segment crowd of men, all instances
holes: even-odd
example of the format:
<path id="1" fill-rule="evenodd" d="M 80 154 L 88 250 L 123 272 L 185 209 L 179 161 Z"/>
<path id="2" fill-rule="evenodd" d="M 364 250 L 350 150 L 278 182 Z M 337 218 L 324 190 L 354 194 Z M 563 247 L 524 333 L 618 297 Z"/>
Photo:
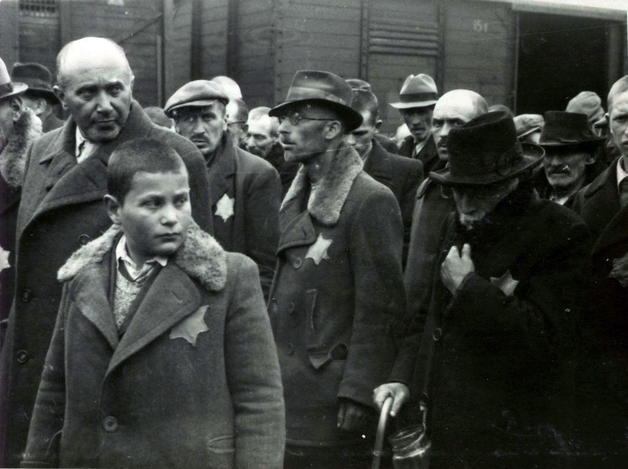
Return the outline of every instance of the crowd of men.
<path id="1" fill-rule="evenodd" d="M 143 108 L 133 97 L 134 76 L 122 48 L 106 38 L 84 38 L 66 44 L 57 56 L 57 78 L 40 64 L 15 64 L 11 74 L 0 59 L 0 309 L 2 316 L 0 371 L 0 467 L 212 467 L 369 468 L 379 411 L 392 401 L 393 430 L 420 425 L 421 452 L 395 447 L 395 458 L 421 459 L 433 468 L 625 467 L 628 456 L 628 152 L 628 75 L 611 87 L 605 113 L 598 95 L 587 90 L 572 98 L 566 109 L 514 116 L 504 105 L 492 106 L 477 92 L 458 88 L 441 94 L 431 76 L 421 73 L 407 77 L 394 104 L 404 122 L 394 139 L 382 134 L 378 100 L 367 82 L 324 71 L 297 71 L 284 101 L 249 110 L 237 84 L 227 76 L 189 82 L 176 91 L 163 107 Z M 154 225 L 171 231 L 149 237 Z M 61 105 L 68 119 L 57 118 Z"/>

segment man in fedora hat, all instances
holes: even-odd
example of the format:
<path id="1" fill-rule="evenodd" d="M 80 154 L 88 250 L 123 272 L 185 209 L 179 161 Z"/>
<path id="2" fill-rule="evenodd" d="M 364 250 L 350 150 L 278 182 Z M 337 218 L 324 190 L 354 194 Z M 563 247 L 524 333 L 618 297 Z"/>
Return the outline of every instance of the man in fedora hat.
<path id="1" fill-rule="evenodd" d="M 9 76 L 4 62 L 0 58 L 0 347 L 3 342 L 11 303 L 13 296 L 15 267 L 15 231 L 24 175 L 24 171 L 28 146 L 42 134 L 41 127 L 41 122 L 32 111 L 24 107 L 23 102 L 24 93 L 27 89 L 27 85 L 23 83 L 13 82 Z"/>
<path id="2" fill-rule="evenodd" d="M 275 254 L 279 236 L 278 216 L 281 199 L 281 186 L 278 172 L 266 161 L 238 147 L 233 136 L 227 129 L 228 125 L 226 111 L 230 101 L 223 87 L 214 81 L 196 80 L 186 84 L 172 95 L 164 108 L 167 115 L 175 120 L 175 131 L 195 144 L 204 157 L 211 193 L 214 235 L 224 250 L 242 253 L 252 258 L 258 265 L 263 292 L 266 300 L 272 280 L 276 258 Z"/>
<path id="3" fill-rule="evenodd" d="M 281 233 L 277 269 L 270 296 L 269 311 L 279 355 L 285 396 L 287 435 L 285 468 L 351 468 L 367 466 L 375 428 L 371 397 L 372 389 L 385 381 L 394 360 L 391 330 L 397 314 L 404 308 L 401 262 L 403 228 L 398 203 L 390 190 L 365 174 L 359 154 L 343 141 L 343 135 L 360 127 L 362 115 L 351 108 L 352 94 L 350 86 L 339 76 L 325 71 L 298 71 L 293 78 L 285 101 L 272 109 L 270 115 L 280 118 L 279 130 L 286 160 L 303 164 L 283 201 L 279 217 Z"/>
<path id="4" fill-rule="evenodd" d="M 64 45 L 57 58 L 57 80 L 56 93 L 71 116 L 63 127 L 45 134 L 30 145 L 17 223 L 16 297 L 10 315 L 7 337 L 0 363 L 2 368 L 10 368 L 10 379 L 0 381 L 0 401 L 8 401 L 9 417 L 0 421 L 0 441 L 8 439 L 8 465 L 17 466 L 24 450 L 31 416 L 47 350 L 51 340 L 63 287 L 57 280 L 57 271 L 74 251 L 102 234 L 112 224 L 101 201 L 106 193 L 106 175 L 109 158 L 115 149 L 124 142 L 144 137 L 159 141 L 176 150 L 185 163 L 189 176 L 192 216 L 202 229 L 211 232 L 210 195 L 202 156 L 189 141 L 152 123 L 132 94 L 134 77 L 123 49 L 113 41 L 103 38 L 87 37 Z"/>
<path id="5" fill-rule="evenodd" d="M 12 75 L 12 79 L 27 84 L 29 89 L 21 96 L 27 108 L 31 108 L 41 120 L 43 125 L 43 132 L 45 133 L 63 126 L 64 122 L 55 115 L 56 109 L 60 102 L 53 89 L 52 82 L 52 76 L 47 67 L 37 63 L 27 63 L 23 64 L 18 62 L 14 64 Z"/>
<path id="6" fill-rule="evenodd" d="M 593 249 L 589 252 L 591 266 L 588 311 L 580 325 L 584 337 L 583 350 L 579 373 L 579 388 L 578 403 L 584 406 L 581 420 L 578 424 L 578 435 L 585 443 L 583 452 L 596 456 L 585 461 L 585 465 L 577 467 L 592 467 L 600 463 L 607 467 L 623 467 L 628 457 L 628 448 L 626 444 L 626 429 L 628 425 L 628 366 L 628 235 L 628 75 L 616 81 L 609 91 L 607 118 L 614 144 L 622 154 L 592 182 L 577 193 L 573 206 L 574 210 L 581 215 L 591 231 L 594 242 Z"/>
<path id="7" fill-rule="evenodd" d="M 437 155 L 436 146 L 432 134 L 432 117 L 434 106 L 438 98 L 436 83 L 428 74 L 420 74 L 415 76 L 410 74 L 405 81 L 399 93 L 400 98 L 399 102 L 389 104 L 399 110 L 412 135 L 405 138 L 399 150 L 400 155 L 420 160 L 423 164 L 426 172 L 441 168 Z"/>
<path id="8" fill-rule="evenodd" d="M 544 171 L 539 173 L 536 186 L 540 196 L 569 207 L 577 191 L 591 182 L 603 171 L 605 166 L 598 158 L 601 145 L 604 141 L 604 137 L 600 137 L 593 132 L 585 114 L 562 111 L 547 111 L 544 116 L 545 124 L 540 136 L 539 143 L 545 150 L 543 161 Z"/>
<path id="9" fill-rule="evenodd" d="M 579 305 L 580 273 L 586 264 L 589 236 L 585 223 L 573 212 L 549 201 L 539 199 L 528 180 L 531 170 L 539 163 L 544 151 L 539 146 L 518 143 L 513 119 L 502 112 L 492 112 L 480 116 L 451 131 L 448 138 L 449 166 L 444 171 L 429 174 L 435 182 L 452 190 L 456 209 L 443 226 L 438 263 L 432 281 L 430 300 L 410 326 L 391 379 L 397 382 L 376 390 L 375 396 L 378 406 L 390 393 L 395 396 L 394 410 L 408 398 L 409 392 L 427 408 L 428 433 L 432 441 L 432 468 L 503 467 L 514 468 L 557 467 L 556 453 L 560 453 L 564 430 L 561 426 L 569 410 L 562 405 L 568 401 L 569 389 L 562 382 L 574 313 Z"/>

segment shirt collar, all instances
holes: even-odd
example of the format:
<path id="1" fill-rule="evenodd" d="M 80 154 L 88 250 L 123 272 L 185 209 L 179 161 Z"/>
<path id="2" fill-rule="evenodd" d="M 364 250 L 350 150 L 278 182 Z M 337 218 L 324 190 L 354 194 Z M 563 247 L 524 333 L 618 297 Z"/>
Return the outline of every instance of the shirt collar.
<path id="1" fill-rule="evenodd" d="M 625 157 L 623 156 L 618 159 L 617 168 L 617 184 L 618 194 L 620 191 L 620 185 L 623 180 L 627 177 L 628 177 L 628 173 L 624 168 L 622 162 L 623 161 Z"/>
<path id="2" fill-rule="evenodd" d="M 165 267 L 168 261 L 168 258 L 164 256 L 156 256 L 153 258 L 148 260 L 141 266 L 137 266 L 133 260 L 129 256 L 126 246 L 126 238 L 124 234 L 120 239 L 116 247 L 116 259 L 123 262 L 129 273 L 132 278 L 136 279 L 149 270 L 157 263 L 164 267 Z"/>

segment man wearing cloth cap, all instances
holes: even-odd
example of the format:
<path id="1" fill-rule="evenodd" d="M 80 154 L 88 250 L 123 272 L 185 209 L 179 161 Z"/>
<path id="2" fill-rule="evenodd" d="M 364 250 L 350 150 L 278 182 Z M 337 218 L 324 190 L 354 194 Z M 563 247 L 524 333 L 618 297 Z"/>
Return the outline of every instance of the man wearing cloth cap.
<path id="1" fill-rule="evenodd" d="M 123 49 L 109 39 L 89 37 L 67 43 L 57 57 L 58 76 L 55 91 L 71 116 L 63 127 L 45 134 L 29 147 L 26 170 L 17 224 L 16 298 L 10 315 L 8 331 L 1 362 L 2 367 L 10 367 L 10 380 L 0 379 L 1 388 L 5 388 L 8 380 L 9 390 L 0 389 L 0 400 L 10 399 L 8 419 L 0 419 L 0 433 L 10 430 L 0 436 L 0 442 L 8 437 L 9 465 L 16 466 L 24 450 L 30 419 L 45 358 L 56 320 L 62 289 L 57 279 L 57 271 L 74 251 L 102 234 L 112 223 L 101 201 L 106 193 L 106 173 L 110 155 L 122 143 L 138 138 L 150 138 L 166 144 L 177 151 L 186 165 L 189 175 L 192 216 L 202 229 L 211 232 L 210 195 L 202 157 L 193 144 L 175 134 L 153 124 L 132 96 L 133 75 Z"/>
<path id="2" fill-rule="evenodd" d="M 4 340 L 8 316 L 13 295 L 15 269 L 15 231 L 23 181 L 27 150 L 29 145 L 42 134 L 40 121 L 31 110 L 26 109 L 23 105 L 23 94 L 27 88 L 27 84 L 11 81 L 4 62 L 0 58 L 0 348 Z"/>
<path id="3" fill-rule="evenodd" d="M 568 387 L 563 388 L 564 361 L 581 289 L 580 273 L 585 265 L 589 239 L 587 227 L 577 215 L 561 206 L 539 198 L 527 179 L 543 155 L 542 147 L 518 143 L 513 119 L 502 112 L 491 112 L 478 117 L 451 131 L 448 140 L 449 168 L 429 175 L 435 182 L 452 190 L 456 209 L 444 225 L 429 303 L 409 329 L 390 383 L 375 391 L 377 405 L 389 394 L 395 395 L 394 412 L 408 397 L 408 384 L 415 401 L 422 400 L 427 409 L 428 433 L 432 441 L 431 468 L 506 468 L 557 467 L 556 453 L 564 436 L 561 424 L 569 409 L 563 406 L 569 393 Z"/>
<path id="4" fill-rule="evenodd" d="M 432 116 L 435 104 L 438 98 L 436 84 L 430 76 L 425 74 L 408 75 L 399 93 L 401 101 L 389 104 L 400 111 L 411 135 L 405 138 L 399 149 L 400 155 L 420 160 L 423 164 L 426 174 L 430 171 L 442 168 L 444 164 L 440 163 L 432 133 Z"/>
<path id="5" fill-rule="evenodd" d="M 521 114 L 513 118 L 516 128 L 518 139 L 523 143 L 529 143 L 538 144 L 545 122 L 543 116 L 538 114 Z"/>
<path id="6" fill-rule="evenodd" d="M 229 99 L 222 86 L 212 81 L 196 80 L 185 85 L 175 92 L 165 105 L 165 113 L 174 119 L 176 132 L 195 144 L 204 157 L 211 194 L 214 232 L 214 236 L 225 250 L 242 253 L 252 258 L 258 264 L 263 291 L 266 299 L 272 280 L 276 258 L 275 254 L 279 236 L 278 213 L 281 200 L 281 186 L 278 173 L 268 162 L 237 147 L 227 129 L 226 109 Z"/>
<path id="7" fill-rule="evenodd" d="M 624 467 L 628 456 L 628 448 L 626 444 L 626 429 L 628 425 L 628 300 L 628 76 L 624 76 L 615 82 L 608 94 L 608 121 L 612 138 L 621 155 L 590 184 L 578 192 L 572 208 L 580 214 L 589 227 L 594 240 L 593 248 L 590 253 L 592 268 L 590 278 L 589 305 L 590 314 L 586 315 L 581 327 L 583 331 L 585 345 L 579 378 L 581 386 L 580 403 L 585 406 L 579 428 L 581 438 L 585 441 L 587 453 L 601 455 L 586 462 L 590 468 L 600 463 L 606 467 Z"/>
<path id="8" fill-rule="evenodd" d="M 363 171 L 361 158 L 355 150 L 343 142 L 343 134 L 361 126 L 362 116 L 350 107 L 352 95 L 350 86 L 336 74 L 320 71 L 299 71 L 294 76 L 285 101 L 269 112 L 280 119 L 279 130 L 286 160 L 303 163 L 282 204 L 280 215 L 281 236 L 278 251 L 279 261 L 269 301 L 269 311 L 279 355 L 286 408 L 287 437 L 285 468 L 361 468 L 369 464 L 375 415 L 371 405 L 372 389 L 385 381 L 394 360 L 391 331 L 397 324 L 396 317 L 404 308 L 401 262 L 403 228 L 398 203 L 389 189 L 374 180 Z"/>
<path id="9" fill-rule="evenodd" d="M 37 63 L 15 63 L 12 72 L 12 79 L 19 82 L 22 82 L 28 85 L 28 89 L 22 96 L 25 106 L 33 110 L 37 116 L 41 119 L 43 126 L 43 132 L 45 133 L 63 126 L 64 122 L 55 115 L 55 108 L 60 102 L 53 90 L 52 83 L 52 76 L 47 67 Z"/>
<path id="10" fill-rule="evenodd" d="M 600 137 L 593 133 L 584 114 L 560 111 L 547 111 L 545 115 L 545 124 L 541 133 L 539 143 L 545 150 L 543 161 L 544 171 L 538 174 L 536 186 L 540 196 L 566 206 L 570 207 L 577 191 L 591 182 L 604 170 L 604 164 L 598 159 L 600 147 L 605 137 Z"/>

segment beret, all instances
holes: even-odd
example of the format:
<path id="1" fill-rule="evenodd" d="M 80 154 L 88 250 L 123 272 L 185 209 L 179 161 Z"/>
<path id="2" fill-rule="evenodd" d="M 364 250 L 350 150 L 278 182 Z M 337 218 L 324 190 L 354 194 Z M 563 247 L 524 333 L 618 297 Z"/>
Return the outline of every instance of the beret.
<path id="1" fill-rule="evenodd" d="M 174 117 L 176 114 L 175 110 L 185 107 L 197 107 L 210 106 L 216 101 L 222 102 L 225 106 L 229 103 L 229 99 L 222 86 L 214 82 L 206 80 L 196 80 L 186 84 L 174 93 L 167 102 L 164 108 L 165 113 L 170 117 Z"/>

